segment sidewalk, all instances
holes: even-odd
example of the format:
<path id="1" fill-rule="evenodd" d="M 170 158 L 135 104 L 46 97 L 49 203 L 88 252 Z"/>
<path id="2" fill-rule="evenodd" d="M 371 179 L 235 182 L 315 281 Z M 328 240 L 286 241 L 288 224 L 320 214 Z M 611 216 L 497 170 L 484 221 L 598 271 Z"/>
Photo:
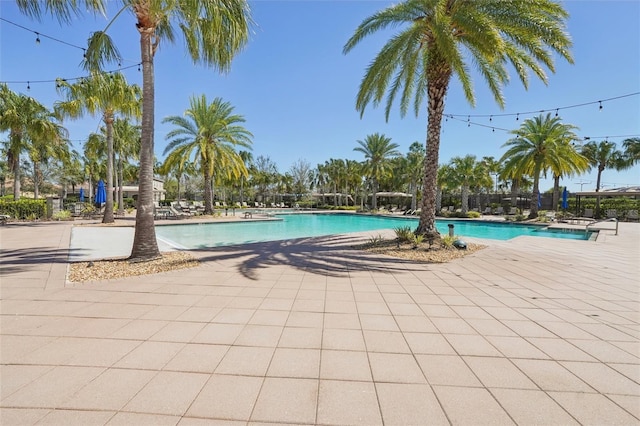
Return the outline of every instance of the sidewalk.
<path id="1" fill-rule="evenodd" d="M 0 340 L 0 425 L 58 424 L 63 425 L 110 424 L 150 425 L 249 424 L 469 424 L 640 424 L 640 320 L 639 291 L 640 225 L 621 222 L 618 237 L 607 231 L 593 242 L 524 237 L 508 241 L 485 241 L 490 247 L 449 264 L 416 264 L 348 249 L 354 238 L 342 236 L 258 244 L 194 252 L 203 262 L 200 267 L 156 275 L 74 285 L 65 281 L 72 223 L 9 224 L 0 228 Z"/>

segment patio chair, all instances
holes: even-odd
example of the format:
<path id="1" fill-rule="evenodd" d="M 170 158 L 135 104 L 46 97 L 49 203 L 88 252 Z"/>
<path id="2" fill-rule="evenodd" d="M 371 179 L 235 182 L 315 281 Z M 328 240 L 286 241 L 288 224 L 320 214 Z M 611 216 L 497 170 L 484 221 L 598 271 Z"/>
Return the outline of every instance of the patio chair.
<path id="1" fill-rule="evenodd" d="M 504 208 L 501 206 L 497 208 L 495 214 L 498 215 L 503 215 L 504 213 Z"/>
<path id="2" fill-rule="evenodd" d="M 492 210 L 490 206 L 486 206 L 482 213 L 484 215 L 490 215 L 492 212 Z"/>
<path id="3" fill-rule="evenodd" d="M 583 217 L 588 218 L 593 218 L 593 209 L 589 208 L 585 208 L 584 210 Z"/>
<path id="4" fill-rule="evenodd" d="M 606 213 L 607 218 L 617 218 L 617 213 L 616 209 L 608 209 L 607 208 Z"/>
<path id="5" fill-rule="evenodd" d="M 11 219 L 11 216 L 7 215 L 0 215 L 0 225 L 2 225 L 6 224 L 9 219 Z"/>
<path id="6" fill-rule="evenodd" d="M 638 221 L 639 219 L 639 217 L 638 210 L 630 210 L 627 212 L 626 219 L 629 220 L 633 220 Z"/>
<path id="7" fill-rule="evenodd" d="M 508 215 L 517 215 L 517 207 L 510 207 L 510 209 Z"/>

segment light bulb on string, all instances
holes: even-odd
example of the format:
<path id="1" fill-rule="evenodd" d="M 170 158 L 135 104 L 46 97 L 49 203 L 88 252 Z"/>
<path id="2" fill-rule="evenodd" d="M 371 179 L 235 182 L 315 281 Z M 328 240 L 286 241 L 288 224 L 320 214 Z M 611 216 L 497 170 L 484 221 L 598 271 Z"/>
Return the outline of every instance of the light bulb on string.
<path id="1" fill-rule="evenodd" d="M 27 85 L 27 91 L 30 91 L 30 83 L 28 80 Z"/>
<path id="2" fill-rule="evenodd" d="M 39 37 L 39 33 L 37 32 L 35 32 L 36 36 L 36 41 L 35 39 L 36 44 L 38 44 L 39 45 L 41 41 Z"/>
<path id="3" fill-rule="evenodd" d="M 492 122 L 492 116 L 490 116 L 489 121 Z"/>
<path id="4" fill-rule="evenodd" d="M 602 102 L 603 101 L 598 101 L 599 103 L 599 109 L 602 110 L 603 109 Z"/>
<path id="5" fill-rule="evenodd" d="M 137 69 L 139 73 L 141 70 L 141 66 L 140 65 L 142 64 L 138 64 Z"/>
<path id="6" fill-rule="evenodd" d="M 558 109 L 556 109 L 555 117 L 558 117 Z"/>
<path id="7" fill-rule="evenodd" d="M 519 121 L 519 113 L 517 113 L 516 117 L 516 121 Z"/>

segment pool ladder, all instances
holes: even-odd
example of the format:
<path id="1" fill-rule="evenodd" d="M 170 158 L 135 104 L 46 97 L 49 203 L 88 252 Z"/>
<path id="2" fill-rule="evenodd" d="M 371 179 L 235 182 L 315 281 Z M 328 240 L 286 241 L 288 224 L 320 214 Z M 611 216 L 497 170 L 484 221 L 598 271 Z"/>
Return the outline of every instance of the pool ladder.
<path id="1" fill-rule="evenodd" d="M 617 237 L 618 233 L 618 223 L 619 223 L 617 218 L 606 218 L 608 219 L 598 220 L 590 223 L 585 226 L 585 232 L 588 232 L 590 226 L 593 225 L 600 223 L 606 222 L 610 222 L 614 221 L 615 223 L 615 234 Z"/>

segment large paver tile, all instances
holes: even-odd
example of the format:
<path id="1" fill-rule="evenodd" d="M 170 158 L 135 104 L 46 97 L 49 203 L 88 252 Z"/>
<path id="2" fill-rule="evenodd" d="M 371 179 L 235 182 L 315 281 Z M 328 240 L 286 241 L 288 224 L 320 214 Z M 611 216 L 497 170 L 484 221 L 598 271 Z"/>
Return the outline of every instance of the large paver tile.
<path id="1" fill-rule="evenodd" d="M 414 357 L 409 354 L 370 353 L 369 354 L 369 360 L 374 380 L 376 382 L 399 383 L 426 383 L 424 375 Z"/>
<path id="2" fill-rule="evenodd" d="M 579 422 L 585 425 L 637 425 L 639 420 L 601 394 L 578 393 L 566 392 L 550 392 L 549 395 L 561 406 Z"/>
<path id="3" fill-rule="evenodd" d="M 416 355 L 416 358 L 428 382 L 433 385 L 462 386 L 473 386 L 480 387 L 481 383 L 463 361 L 461 357 L 453 355 Z"/>
<path id="4" fill-rule="evenodd" d="M 274 378 L 266 377 L 251 416 L 252 421 L 291 423 L 299 424 L 304 423 L 314 423 L 316 414 L 316 404 L 318 396 L 318 379 L 310 379 Z"/>
<path id="5" fill-rule="evenodd" d="M 468 425 L 502 425 L 515 424 L 504 410 L 495 400 L 487 390 L 483 388 L 477 388 L 446 386 L 434 386 L 434 391 L 444 410 L 450 420 L 453 424 Z"/>
<path id="6" fill-rule="evenodd" d="M 112 418 L 115 413 L 106 411 L 94 411 L 72 410 L 62 410 L 58 409 L 50 412 L 43 418 L 38 421 L 38 425 L 102 425 L 107 423 Z"/>
<path id="7" fill-rule="evenodd" d="M 356 424 L 367 425 L 382 425 L 382 420 L 376 394 L 374 383 L 321 380 L 319 392 L 318 403 L 317 424 L 340 425 L 352 425 Z"/>
<path id="8" fill-rule="evenodd" d="M 142 425 L 165 426 L 176 426 L 180 420 L 180 416 L 176 416 L 153 414 L 134 413 L 126 412 L 117 412 L 106 424 L 109 426 L 121 426 Z"/>
<path id="9" fill-rule="evenodd" d="M 430 386 L 417 384 L 406 384 L 376 383 L 377 392 L 383 419 L 385 425 L 448 425 L 449 423 L 442 408 L 436 398 Z"/>
<path id="10" fill-rule="evenodd" d="M 513 361 L 517 367 L 533 381 L 541 389 L 547 391 L 593 392 L 595 392 L 595 390 L 579 378 L 557 362 L 552 360 L 538 360 L 514 359 Z"/>
<path id="11" fill-rule="evenodd" d="M 574 362 L 560 362 L 563 366 L 601 393 L 606 393 L 628 395 L 640 396 L 640 385 L 614 370 L 606 365 L 598 363 Z"/>
<path id="12" fill-rule="evenodd" d="M 176 415 L 183 415 L 189 407 L 204 385 L 210 375 L 193 373 L 164 372 L 160 372 L 123 408 L 127 411 L 130 411 L 142 413 Z"/>
<path id="13" fill-rule="evenodd" d="M 320 377 L 323 379 L 348 380 L 361 381 L 372 381 L 371 369 L 366 352 L 354 351 L 346 351 L 322 350 Z"/>
<path id="14" fill-rule="evenodd" d="M 314 349 L 277 348 L 274 354 L 267 372 L 267 376 L 274 377 L 303 378 L 318 378 L 320 369 L 320 349 Z"/>
<path id="15" fill-rule="evenodd" d="M 263 382 L 263 378 L 242 376 L 224 375 L 220 375 L 214 374 L 206 384 L 200 393 L 195 399 L 186 414 L 188 416 L 206 418 L 237 420 L 247 421 L 249 419 Z"/>
<path id="16" fill-rule="evenodd" d="M 233 346 L 227 352 L 215 371 L 218 374 L 231 374 L 240 375 L 259 376 L 264 377 L 274 352 L 275 348 L 251 347 Z"/>
<path id="17" fill-rule="evenodd" d="M 536 390 L 506 389 L 490 389 L 500 404 L 519 425 L 541 425 L 545 424 L 566 425 L 575 425 L 580 424 L 544 392 Z"/>
<path id="18" fill-rule="evenodd" d="M 323 332 L 321 328 L 293 327 L 285 327 L 280 338 L 278 345 L 280 347 L 296 348 L 319 349 L 322 345 Z"/>
<path id="19" fill-rule="evenodd" d="M 229 346 L 223 345 L 187 344 L 165 365 L 164 370 L 170 371 L 196 372 L 201 373 L 213 373 L 220 362 L 229 349 Z"/>
<path id="20" fill-rule="evenodd" d="M 132 368 L 156 370 L 161 370 L 186 344 L 182 343 L 158 342 L 146 341 L 141 344 L 115 364 L 114 367 L 121 368 Z"/>
<path id="21" fill-rule="evenodd" d="M 487 388 L 533 389 L 538 387 L 509 360 L 505 358 L 485 357 L 472 357 L 464 357 L 464 360 L 474 373 Z"/>

